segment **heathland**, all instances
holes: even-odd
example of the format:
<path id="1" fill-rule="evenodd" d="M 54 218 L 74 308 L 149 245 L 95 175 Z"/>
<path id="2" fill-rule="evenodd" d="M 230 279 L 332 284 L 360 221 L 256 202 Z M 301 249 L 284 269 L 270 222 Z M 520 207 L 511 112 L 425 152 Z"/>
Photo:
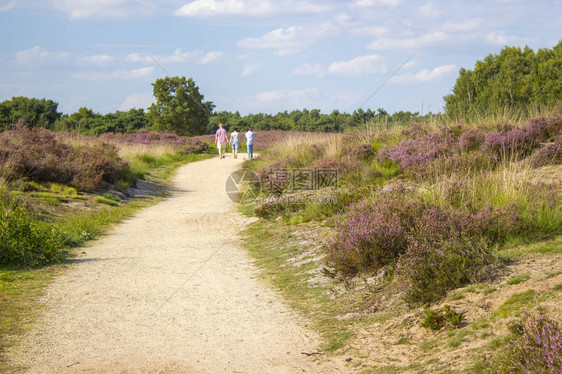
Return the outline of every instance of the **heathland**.
<path id="1" fill-rule="evenodd" d="M 18 97 L 0 103 L 0 363 L 0 371 L 11 370 L 3 355 L 32 327 L 42 311 L 37 302 L 51 282 L 71 267 L 87 241 L 98 238 L 116 223 L 169 196 L 171 175 L 178 166 L 211 157 L 216 151 L 212 134 L 221 121 L 230 129 L 255 127 L 258 158 L 244 162 L 243 168 L 255 175 L 243 192 L 252 197 L 239 205 L 240 213 L 253 218 L 240 237 L 265 278 L 323 339 L 322 350 L 307 353 L 343 361 L 346 371 L 372 373 L 419 372 L 562 373 L 561 293 L 562 289 L 562 123 L 561 90 L 562 43 L 552 49 L 538 50 L 507 48 L 478 62 L 473 70 L 462 70 L 443 114 L 357 110 L 351 114 L 304 109 L 288 113 L 244 115 L 215 111 L 212 102 L 205 101 L 192 79 L 169 77 L 154 82 L 156 102 L 146 113 L 141 109 L 102 115 L 84 107 L 69 115 L 59 113 L 55 101 Z"/>

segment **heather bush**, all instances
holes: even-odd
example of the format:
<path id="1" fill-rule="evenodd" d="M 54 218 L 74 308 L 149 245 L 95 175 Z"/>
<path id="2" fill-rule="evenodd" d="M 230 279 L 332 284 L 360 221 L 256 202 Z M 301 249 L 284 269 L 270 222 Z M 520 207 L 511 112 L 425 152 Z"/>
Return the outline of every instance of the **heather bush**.
<path id="1" fill-rule="evenodd" d="M 562 129 L 562 118 L 558 116 L 540 117 L 532 119 L 522 126 L 514 128 L 505 128 L 498 131 L 490 132 L 486 134 L 484 142 L 482 146 L 482 150 L 500 159 L 509 160 L 518 160 L 526 157 L 530 154 L 543 143 L 553 139 L 561 133 Z"/>
<path id="2" fill-rule="evenodd" d="M 61 260 L 62 256 L 62 249 L 64 245 L 64 235 L 52 225 L 45 222 L 38 221 L 34 219 L 32 213 L 28 210 L 27 205 L 21 198 L 11 197 L 3 191 L 0 200 L 0 265 L 14 266 L 19 267 L 36 267 L 57 262 Z"/>
<path id="3" fill-rule="evenodd" d="M 562 373 L 562 331 L 557 322 L 552 320 L 543 314 L 528 314 L 523 320 L 518 333 L 511 342 L 508 349 L 498 363 L 497 373 L 523 373 L 527 374 L 536 373 L 547 373 L 558 374 Z"/>
<path id="4" fill-rule="evenodd" d="M 380 153 L 382 160 L 387 159 L 400 165 L 403 171 L 416 167 L 424 166 L 439 157 L 452 154 L 456 149 L 458 143 L 456 137 L 447 131 L 427 133 L 421 138 L 403 140 L 394 146 L 383 148 Z"/>
<path id="5" fill-rule="evenodd" d="M 101 187 L 107 183 L 115 182 L 121 173 L 126 169 L 126 165 L 117 155 L 117 149 L 113 145 L 103 144 L 74 148 L 59 141 L 53 132 L 42 129 L 31 129 L 21 126 L 14 130 L 6 131 L 0 134 L 0 165 L 3 175 L 8 179 L 12 180 L 23 178 L 39 182 L 54 182 L 68 184 L 85 191 L 92 191 Z"/>
<path id="6" fill-rule="evenodd" d="M 405 252 L 401 255 L 396 267 L 396 275 L 399 282 L 405 291 L 405 300 L 410 303 L 424 303 L 436 301 L 446 295 L 449 290 L 461 287 L 469 283 L 485 280 L 489 273 L 489 268 L 497 262 L 496 258 L 486 241 L 475 236 L 455 235 L 444 237 L 441 233 L 441 237 L 437 239 L 433 237 L 415 238 Z M 430 229 L 428 234 L 434 231 Z"/>
<path id="7" fill-rule="evenodd" d="M 461 134 L 458 141 L 459 142 L 459 146 L 462 150 L 466 151 L 470 151 L 477 150 L 484 142 L 485 138 L 485 134 L 482 130 L 478 129 L 471 129 Z"/>
<path id="8" fill-rule="evenodd" d="M 359 145 L 358 145 L 352 149 L 348 156 L 351 160 L 360 160 L 365 161 L 370 159 L 374 157 L 375 156 L 375 152 L 373 146 L 370 144 L 361 144 Z"/>
<path id="9" fill-rule="evenodd" d="M 535 168 L 548 165 L 556 165 L 562 163 L 562 139 L 558 139 L 554 142 L 546 145 L 533 154 L 531 161 L 531 166 Z"/>
<path id="10" fill-rule="evenodd" d="M 396 260 L 408 247 L 411 229 L 415 224 L 417 217 L 422 212 L 423 206 L 420 201 L 406 196 L 401 197 L 399 193 L 390 193 L 375 201 L 365 200 L 350 206 L 347 213 L 335 216 L 331 221 L 337 231 L 336 237 L 327 247 L 327 263 L 337 271 L 345 275 L 354 275 L 362 271 L 370 271 L 386 265 Z"/>
<path id="11" fill-rule="evenodd" d="M 521 218 L 516 207 L 510 204 L 500 208 L 487 204 L 473 207 L 463 206 L 457 209 L 447 209 L 424 202 L 422 198 L 407 190 L 404 186 L 399 186 L 393 190 L 384 193 L 374 200 L 367 200 L 351 205 L 346 213 L 335 216 L 331 222 L 336 227 L 336 238 L 326 246 L 328 264 L 337 272 L 349 276 L 353 276 L 360 272 L 369 272 L 398 260 L 401 277 L 408 299 L 412 301 L 435 300 L 444 295 L 447 290 L 457 287 L 479 277 L 480 270 L 495 262 L 490 249 L 493 244 L 504 242 L 509 234 L 520 229 Z"/>

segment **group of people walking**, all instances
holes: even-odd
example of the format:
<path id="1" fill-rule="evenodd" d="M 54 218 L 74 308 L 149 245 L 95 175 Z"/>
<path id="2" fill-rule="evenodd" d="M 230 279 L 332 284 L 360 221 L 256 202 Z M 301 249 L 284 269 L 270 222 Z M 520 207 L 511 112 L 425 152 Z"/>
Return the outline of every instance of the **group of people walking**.
<path id="1" fill-rule="evenodd" d="M 215 137 L 215 142 L 217 146 L 219 155 L 221 159 L 225 157 L 226 148 L 227 144 L 231 146 L 233 154 L 233 158 L 237 158 L 238 152 L 240 146 L 239 133 L 235 127 L 229 137 L 228 132 L 224 129 L 224 125 L 220 122 L 219 128 L 216 132 Z M 254 138 L 256 134 L 251 127 L 245 134 L 247 151 L 247 155 L 251 160 L 253 157 L 253 152 Z"/>

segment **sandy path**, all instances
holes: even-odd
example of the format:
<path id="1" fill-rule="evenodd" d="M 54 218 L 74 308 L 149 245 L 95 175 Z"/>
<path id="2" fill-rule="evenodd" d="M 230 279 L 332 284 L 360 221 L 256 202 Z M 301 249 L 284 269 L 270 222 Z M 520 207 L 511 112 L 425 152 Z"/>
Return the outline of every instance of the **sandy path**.
<path id="1" fill-rule="evenodd" d="M 240 166 L 241 160 L 215 158 L 182 166 L 175 179 L 176 190 L 169 199 L 147 209 L 120 225 L 107 236 L 91 245 L 69 270 L 50 286 L 44 299 L 45 312 L 37 326 L 11 356 L 14 363 L 28 367 L 30 373 L 104 372 L 135 373 L 265 373 L 339 372 L 335 369 L 305 356 L 300 353 L 317 351 L 318 338 L 302 328 L 303 323 L 280 301 L 279 297 L 256 279 L 256 271 L 249 258 L 236 242 L 236 234 L 245 223 L 245 219 L 233 211 L 233 204 L 225 193 L 225 182 L 229 174 Z"/>

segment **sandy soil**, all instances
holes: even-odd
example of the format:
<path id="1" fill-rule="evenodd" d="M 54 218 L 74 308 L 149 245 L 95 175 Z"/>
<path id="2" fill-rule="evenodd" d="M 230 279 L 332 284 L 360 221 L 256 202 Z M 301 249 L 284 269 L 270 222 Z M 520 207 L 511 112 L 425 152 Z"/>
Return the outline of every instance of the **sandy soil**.
<path id="1" fill-rule="evenodd" d="M 301 352 L 318 352 L 318 336 L 306 329 L 306 320 L 299 317 L 280 301 L 279 296 L 258 281 L 252 261 L 240 247 L 236 234 L 247 222 L 235 210 L 225 191 L 226 178 L 241 165 L 242 160 L 229 158 L 221 160 L 217 158 L 186 165 L 179 170 L 175 180 L 175 190 L 170 198 L 141 212 L 117 227 L 107 236 L 84 249 L 84 253 L 49 287 L 43 300 L 45 310 L 37 326 L 9 356 L 15 365 L 26 367 L 29 373 L 291 373 L 341 372 L 319 355 L 308 357 Z"/>

